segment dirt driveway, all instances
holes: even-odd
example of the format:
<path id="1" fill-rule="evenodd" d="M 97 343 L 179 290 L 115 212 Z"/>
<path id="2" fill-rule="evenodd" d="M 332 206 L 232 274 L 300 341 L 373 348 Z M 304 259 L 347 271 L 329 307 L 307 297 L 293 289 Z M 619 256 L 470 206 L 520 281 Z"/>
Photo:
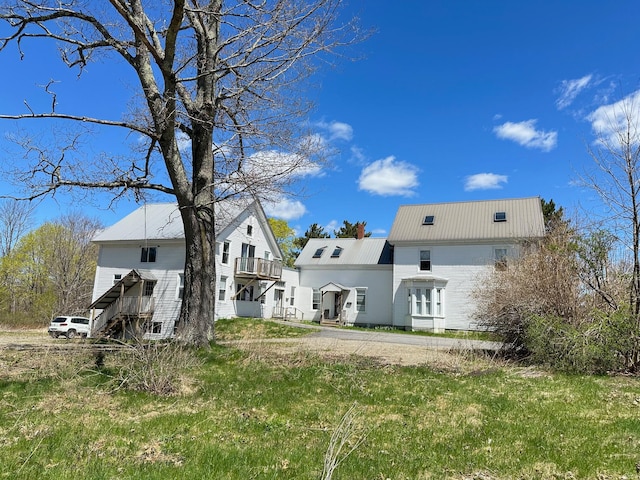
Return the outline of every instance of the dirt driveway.
<path id="1" fill-rule="evenodd" d="M 298 354 L 311 352 L 323 356 L 335 358 L 355 355 L 370 358 L 381 363 L 400 365 L 433 365 L 450 370 L 455 370 L 469 363 L 470 358 L 486 357 L 486 351 L 494 350 L 497 344 L 490 342 L 480 342 L 469 340 L 462 340 L 378 332 L 366 332 L 329 328 L 312 327 L 314 332 L 302 337 L 281 339 L 258 339 L 224 342 L 244 350 L 260 353 Z M 28 330 L 0 330 L 0 349 L 23 350 L 49 348 L 64 350 L 88 347 L 92 345 L 90 341 L 80 339 L 68 340 L 64 338 L 53 339 L 47 333 L 46 329 Z"/>

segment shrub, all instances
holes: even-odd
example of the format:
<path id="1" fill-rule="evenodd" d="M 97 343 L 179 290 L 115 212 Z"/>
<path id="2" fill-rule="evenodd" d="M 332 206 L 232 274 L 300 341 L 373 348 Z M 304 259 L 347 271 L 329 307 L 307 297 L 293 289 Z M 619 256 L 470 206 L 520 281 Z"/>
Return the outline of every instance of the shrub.
<path id="1" fill-rule="evenodd" d="M 159 395 L 175 395 L 184 389 L 190 381 L 188 374 L 189 370 L 201 365 L 202 361 L 197 357 L 192 349 L 176 342 L 148 341 L 150 342 L 137 342 L 126 346 L 117 356 L 114 379 L 115 387 L 147 392 Z"/>
<path id="2" fill-rule="evenodd" d="M 637 328 L 631 316 L 625 311 L 618 311 L 610 314 L 596 311 L 590 320 L 575 324 L 568 322 L 564 319 L 556 316 L 531 316 L 526 327 L 525 338 L 526 349 L 530 354 L 530 359 L 535 363 L 545 364 L 557 369 L 569 372 L 602 374 L 607 372 L 628 370 L 634 366 L 634 356 L 638 349 L 638 341 Z"/>

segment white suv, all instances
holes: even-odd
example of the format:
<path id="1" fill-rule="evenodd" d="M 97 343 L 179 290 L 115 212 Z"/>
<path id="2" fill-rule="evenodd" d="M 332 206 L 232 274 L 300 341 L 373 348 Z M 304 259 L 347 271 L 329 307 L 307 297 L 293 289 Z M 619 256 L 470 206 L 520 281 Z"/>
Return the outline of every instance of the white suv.
<path id="1" fill-rule="evenodd" d="M 90 321 L 88 318 L 71 316 L 61 316 L 53 319 L 50 324 L 48 331 L 49 335 L 54 338 L 58 338 L 61 334 L 65 336 L 69 339 L 75 338 L 76 334 L 86 338 L 90 332 Z"/>

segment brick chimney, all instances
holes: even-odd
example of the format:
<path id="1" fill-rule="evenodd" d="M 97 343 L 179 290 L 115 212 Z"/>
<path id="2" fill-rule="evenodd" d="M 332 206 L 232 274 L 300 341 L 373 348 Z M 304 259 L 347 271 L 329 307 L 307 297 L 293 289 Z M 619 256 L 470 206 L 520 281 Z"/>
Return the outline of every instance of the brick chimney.
<path id="1" fill-rule="evenodd" d="M 357 239 L 359 240 L 364 238 L 365 232 L 365 228 L 363 223 L 357 223 L 356 228 L 357 226 Z"/>

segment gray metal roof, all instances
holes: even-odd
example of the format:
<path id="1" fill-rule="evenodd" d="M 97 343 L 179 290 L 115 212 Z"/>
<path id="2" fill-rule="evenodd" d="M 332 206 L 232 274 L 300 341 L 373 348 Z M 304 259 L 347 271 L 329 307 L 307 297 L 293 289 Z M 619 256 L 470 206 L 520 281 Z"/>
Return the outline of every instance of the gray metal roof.
<path id="1" fill-rule="evenodd" d="M 328 238 L 310 239 L 298 257 L 295 262 L 295 266 L 305 266 L 316 265 L 321 266 L 344 265 L 388 265 L 392 264 L 392 249 L 388 242 L 383 238 L 373 238 L 367 237 L 359 240 L 352 238 Z M 318 249 L 323 249 L 322 255 L 318 258 L 312 258 Z M 341 247 L 342 249 L 337 257 L 332 256 L 337 247 Z"/>
<path id="2" fill-rule="evenodd" d="M 113 225 L 99 232 L 93 237 L 93 242 L 157 240 L 171 240 L 184 239 L 184 231 L 181 216 L 177 204 L 173 203 L 157 203 L 143 205 Z M 216 226 L 216 232 L 219 232 L 225 228 L 243 212 L 252 202 L 226 200 L 215 204 Z"/>
<path id="3" fill-rule="evenodd" d="M 419 242 L 423 243 L 444 242 L 462 242 L 504 240 L 512 240 L 543 237 L 545 230 L 540 198 L 536 197 L 482 201 L 410 205 L 401 206 L 397 213 L 388 238 L 392 246 L 399 242 Z M 507 221 L 494 221 L 494 215 L 498 212 L 505 212 Z M 424 225 L 426 216 L 433 216 L 433 225 Z"/>

